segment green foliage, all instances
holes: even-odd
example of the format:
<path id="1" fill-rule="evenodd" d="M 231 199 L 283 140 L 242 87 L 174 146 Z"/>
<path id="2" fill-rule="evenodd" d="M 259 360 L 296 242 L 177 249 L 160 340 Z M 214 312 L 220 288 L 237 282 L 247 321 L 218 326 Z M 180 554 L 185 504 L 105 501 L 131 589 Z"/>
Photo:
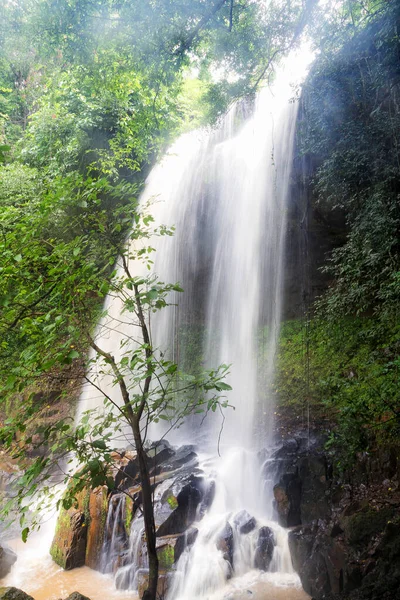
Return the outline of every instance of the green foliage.
<path id="1" fill-rule="evenodd" d="M 343 37 L 344 45 L 333 53 L 320 56 L 314 65 L 304 91 L 304 126 L 300 137 L 303 151 L 311 155 L 318 166 L 313 183 L 316 197 L 322 211 L 342 210 L 347 218 L 348 233 L 346 243 L 334 252 L 326 269 L 334 276 L 335 284 L 323 302 L 324 310 L 334 317 L 334 313 L 361 314 L 372 310 L 389 312 L 395 321 L 399 316 L 399 301 L 398 273 L 400 269 L 399 235 L 400 231 L 399 185 L 400 175 L 398 139 L 400 129 L 398 67 L 400 9 L 397 1 L 384 2 L 368 2 L 362 10 L 354 2 L 349 3 L 353 21 L 350 25 L 351 35 Z"/>
<path id="2" fill-rule="evenodd" d="M 331 442 L 350 459 L 357 451 L 369 449 L 378 442 L 383 443 L 398 436 L 400 427 L 400 397 L 398 383 L 400 373 L 399 344 L 400 325 L 382 315 L 380 319 L 361 318 L 343 318 L 332 321 L 316 319 L 307 324 L 301 321 L 291 321 L 283 324 L 280 340 L 276 381 L 276 389 L 280 404 L 299 414 L 310 410 L 312 420 L 321 422 L 323 418 L 327 419 L 326 427 L 331 433 Z"/>
<path id="3" fill-rule="evenodd" d="M 46 447 L 46 454 L 25 465 L 25 471 L 16 484 L 16 499 L 24 522 L 27 498 L 35 498 L 40 486 L 44 492 L 44 501 L 51 504 L 57 498 L 48 481 L 55 464 L 62 465 L 72 451 L 78 464 L 84 465 L 73 478 L 67 492 L 59 502 L 67 510 L 75 501 L 76 495 L 83 489 L 106 485 L 112 489 L 109 470 L 112 449 L 119 438 L 143 416 L 147 424 L 167 419 L 172 427 L 178 427 L 193 410 L 212 411 L 227 406 L 226 393 L 231 388 L 222 380 L 229 369 L 224 365 L 210 371 L 190 375 L 179 372 L 178 365 L 164 358 L 165 349 L 152 348 L 144 316 L 160 310 L 168 305 L 170 292 L 182 292 L 179 284 L 162 283 L 151 271 L 154 248 L 152 237 L 172 234 L 172 230 L 162 226 L 154 228 L 151 216 L 143 206 L 140 215 L 135 210 L 135 202 L 122 204 L 109 215 L 101 206 L 101 194 L 110 190 L 108 181 L 87 179 L 77 176 L 60 179 L 59 186 L 38 197 L 36 204 L 8 206 L 1 214 L 3 264 L 0 294 L 2 338 L 2 350 L 8 358 L 1 366 L 3 373 L 1 392 L 4 399 L 23 397 L 12 412 L 6 416 L 1 432 L 4 448 L 17 460 L 25 460 L 27 445 Z M 40 440 L 35 442 L 27 425 L 42 409 L 29 389 L 79 359 L 85 362 L 86 379 L 104 396 L 104 409 L 85 413 L 79 425 L 64 419 L 37 426 L 35 432 Z M 99 346 L 92 333 L 95 311 L 107 292 L 120 299 L 121 317 L 127 326 L 120 335 L 119 359 L 115 358 Z M 100 373 L 108 376 L 111 387 L 119 388 L 120 398 L 117 402 L 109 396 L 108 388 L 91 373 Z M 85 360 L 81 355 L 82 339 L 95 351 Z M 123 235 L 123 222 L 133 224 L 127 244 Z M 143 263 L 144 273 L 138 275 L 130 272 L 130 265 Z M 123 269 L 111 269 L 117 255 L 121 257 Z M 23 438 L 24 444 L 15 443 L 16 431 Z M 138 326 L 142 333 L 142 341 L 137 341 Z M 101 316 L 108 317 L 106 307 Z"/>

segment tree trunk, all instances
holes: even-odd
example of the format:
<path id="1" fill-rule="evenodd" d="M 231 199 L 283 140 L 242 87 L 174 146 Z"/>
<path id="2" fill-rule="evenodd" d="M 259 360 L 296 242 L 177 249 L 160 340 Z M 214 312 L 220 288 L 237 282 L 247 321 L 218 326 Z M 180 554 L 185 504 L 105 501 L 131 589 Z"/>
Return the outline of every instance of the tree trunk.
<path id="1" fill-rule="evenodd" d="M 149 564 L 149 578 L 148 587 L 143 596 L 143 600 L 156 600 L 157 596 L 158 570 L 158 558 L 156 550 L 156 530 L 155 525 L 151 485 L 147 461 L 147 457 L 143 447 L 143 442 L 140 429 L 140 420 L 135 416 L 132 423 L 132 427 L 138 459 L 142 491 L 142 501 L 146 540 Z"/>

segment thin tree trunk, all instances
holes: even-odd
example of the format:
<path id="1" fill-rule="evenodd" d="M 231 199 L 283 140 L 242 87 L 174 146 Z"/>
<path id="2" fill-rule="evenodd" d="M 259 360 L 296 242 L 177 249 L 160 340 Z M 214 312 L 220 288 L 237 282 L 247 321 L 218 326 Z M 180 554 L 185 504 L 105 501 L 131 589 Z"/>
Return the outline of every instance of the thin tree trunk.
<path id="1" fill-rule="evenodd" d="M 142 488 L 142 503 L 149 565 L 149 578 L 148 587 L 143 596 L 143 600 L 156 600 L 157 594 L 158 572 L 159 567 L 156 549 L 156 533 L 153 503 L 149 472 L 147 462 L 147 457 L 143 447 L 143 442 L 140 429 L 140 421 L 135 417 L 132 427 L 138 459 L 140 476 Z"/>

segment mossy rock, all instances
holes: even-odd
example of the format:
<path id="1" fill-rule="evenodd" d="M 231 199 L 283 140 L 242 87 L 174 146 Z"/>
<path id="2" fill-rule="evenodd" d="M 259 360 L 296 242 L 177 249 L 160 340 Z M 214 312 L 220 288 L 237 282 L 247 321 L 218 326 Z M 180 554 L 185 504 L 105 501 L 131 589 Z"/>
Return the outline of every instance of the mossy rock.
<path id="1" fill-rule="evenodd" d="M 172 568 L 174 561 L 174 551 L 176 539 L 163 545 L 157 549 L 157 554 L 159 562 L 159 568 L 166 571 L 170 570 Z"/>
<path id="2" fill-rule="evenodd" d="M 67 509 L 61 508 L 57 522 L 55 535 L 50 550 L 50 554 L 55 563 L 67 570 L 80 567 L 85 565 L 88 523 L 88 513 L 89 494 L 88 490 L 84 490 L 77 495 L 77 506 Z"/>
<path id="3" fill-rule="evenodd" d="M 35 600 L 31 596 L 19 589 L 14 587 L 0 587 L 0 600 Z"/>
<path id="4" fill-rule="evenodd" d="M 346 535 L 350 544 L 356 546 L 362 546 L 367 545 L 371 538 L 383 532 L 388 522 L 390 521 L 394 514 L 394 508 L 385 508 L 377 511 L 365 506 L 364 509 L 345 519 L 344 526 Z"/>

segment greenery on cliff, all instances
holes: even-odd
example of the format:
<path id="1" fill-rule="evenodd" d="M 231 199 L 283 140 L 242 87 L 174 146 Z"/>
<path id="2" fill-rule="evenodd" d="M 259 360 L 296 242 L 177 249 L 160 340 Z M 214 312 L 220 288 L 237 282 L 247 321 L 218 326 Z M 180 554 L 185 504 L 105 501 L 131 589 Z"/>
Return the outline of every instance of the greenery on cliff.
<path id="1" fill-rule="evenodd" d="M 400 2 L 370 3 L 371 13 L 354 11 L 346 27 L 332 27 L 332 36 L 320 37 L 319 53 L 304 87 L 298 133 L 299 150 L 309 166 L 306 183 L 312 208 L 328 224 L 340 215 L 345 223 L 343 244 L 337 246 L 321 267 L 330 277 L 331 286 L 315 305 L 307 307 L 306 323 L 284 324 L 278 385 L 283 404 L 301 404 L 316 420 L 327 417 L 331 443 L 339 446 L 349 460 L 354 451 L 371 449 L 377 443 L 395 442 L 399 435 L 400 415 L 400 158 L 399 150 L 400 118 L 399 106 Z"/>

